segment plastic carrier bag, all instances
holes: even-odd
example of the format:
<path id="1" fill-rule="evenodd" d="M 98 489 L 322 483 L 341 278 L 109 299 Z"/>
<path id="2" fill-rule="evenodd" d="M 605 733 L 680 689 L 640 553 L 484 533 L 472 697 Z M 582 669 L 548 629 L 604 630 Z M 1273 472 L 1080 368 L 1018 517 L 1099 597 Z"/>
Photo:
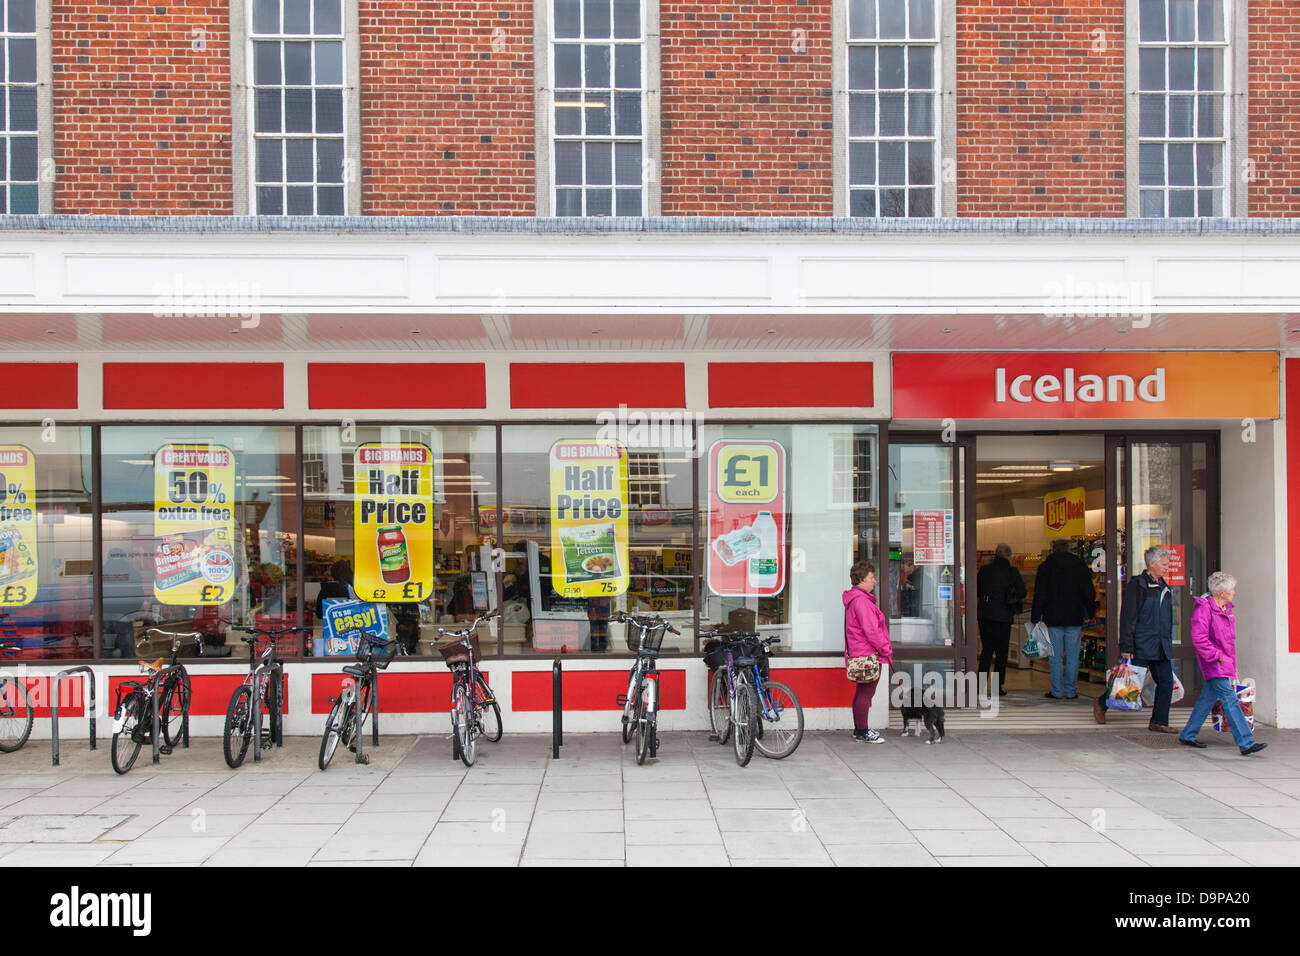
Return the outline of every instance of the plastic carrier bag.
<path id="1" fill-rule="evenodd" d="M 1044 659 L 1053 656 L 1054 652 L 1046 625 L 1041 621 L 1036 624 L 1025 624 L 1027 636 L 1020 650 L 1027 659 Z"/>
<path id="2" fill-rule="evenodd" d="M 1141 699 L 1144 704 L 1149 707 L 1153 706 L 1156 687 L 1154 678 L 1149 670 L 1142 686 Z M 1185 695 L 1185 690 L 1178 676 L 1174 673 L 1173 677 L 1174 683 L 1171 703 L 1177 703 L 1182 700 Z"/>
<path id="3" fill-rule="evenodd" d="M 1253 732 L 1255 725 L 1255 720 L 1253 712 L 1253 704 L 1255 700 L 1255 687 L 1254 680 L 1250 678 L 1242 679 L 1238 678 L 1233 681 L 1234 689 L 1240 706 L 1248 724 Z M 1212 725 L 1215 731 L 1220 732 L 1228 731 L 1230 728 L 1225 716 L 1222 705 L 1217 699 L 1211 712 Z"/>
<path id="4" fill-rule="evenodd" d="M 1121 662 L 1110 670 L 1107 677 L 1108 685 L 1106 706 L 1111 709 L 1135 711 L 1142 709 L 1141 689 L 1146 677 L 1147 668 L 1130 663 Z"/>

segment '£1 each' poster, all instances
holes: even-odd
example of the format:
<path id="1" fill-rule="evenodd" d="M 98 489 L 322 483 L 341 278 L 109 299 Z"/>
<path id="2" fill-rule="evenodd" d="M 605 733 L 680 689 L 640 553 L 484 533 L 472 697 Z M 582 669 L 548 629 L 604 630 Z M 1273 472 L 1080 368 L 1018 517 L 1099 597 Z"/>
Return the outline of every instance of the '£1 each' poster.
<path id="1" fill-rule="evenodd" d="M 353 586 L 357 597 L 364 602 L 418 602 L 431 595 L 433 582 L 433 456 L 430 447 L 421 443 L 369 443 L 358 446 L 354 455 L 354 534 L 356 563 Z"/>
<path id="2" fill-rule="evenodd" d="M 154 593 L 162 604 L 191 606 L 224 604 L 234 597 L 236 582 L 234 503 L 235 455 L 228 447 L 207 443 L 168 443 L 155 453 L 154 564 Z"/>
<path id="3" fill-rule="evenodd" d="M 22 445 L 2 445 L 0 449 L 0 606 L 15 607 L 28 604 L 35 598 L 38 584 L 38 559 L 36 529 L 35 466 L 33 453 Z"/>
<path id="4" fill-rule="evenodd" d="M 603 441 L 563 440 L 553 444 L 550 453 L 552 588 L 564 597 L 612 597 L 628 591 L 628 473 L 626 448 L 616 442 Z"/>
<path id="5" fill-rule="evenodd" d="M 778 441 L 724 440 L 714 441 L 709 450 L 709 507 L 707 583 L 711 592 L 720 596 L 742 597 L 779 595 L 784 589 L 786 578 L 786 481 L 785 448 Z"/>

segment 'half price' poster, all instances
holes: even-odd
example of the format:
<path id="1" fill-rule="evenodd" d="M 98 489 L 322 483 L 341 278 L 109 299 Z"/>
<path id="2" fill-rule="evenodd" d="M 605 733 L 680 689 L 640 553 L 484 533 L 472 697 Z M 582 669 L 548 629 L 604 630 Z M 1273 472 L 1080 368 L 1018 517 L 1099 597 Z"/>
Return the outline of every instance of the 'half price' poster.
<path id="1" fill-rule="evenodd" d="M 616 442 L 604 441 L 562 440 L 553 445 L 550 452 L 551 543 L 552 588 L 565 597 L 611 597 L 627 592 L 629 577 L 628 554 L 628 473 L 626 448 Z"/>
<path id="2" fill-rule="evenodd" d="M 0 450 L 0 606 L 13 607 L 28 605 L 35 597 L 38 585 L 38 559 L 36 525 L 35 461 L 33 453 L 23 445 L 1 445 Z"/>
<path id="3" fill-rule="evenodd" d="M 432 594 L 434 518 L 433 497 L 433 453 L 427 445 L 420 443 L 369 443 L 358 446 L 354 454 L 354 534 L 356 563 L 353 588 L 362 602 L 420 602 Z"/>
<path id="4" fill-rule="evenodd" d="M 235 455 L 228 447 L 204 443 L 170 443 L 161 447 L 154 456 L 155 488 L 154 519 L 154 594 L 162 604 L 191 606 L 225 604 L 235 595 L 236 572 L 234 510 Z"/>

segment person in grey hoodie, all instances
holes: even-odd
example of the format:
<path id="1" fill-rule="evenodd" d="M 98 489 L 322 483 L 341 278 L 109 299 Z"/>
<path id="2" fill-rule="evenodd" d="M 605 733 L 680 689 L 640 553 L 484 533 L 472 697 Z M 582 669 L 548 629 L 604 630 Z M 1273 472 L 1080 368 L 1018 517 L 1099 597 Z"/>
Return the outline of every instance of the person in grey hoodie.
<path id="1" fill-rule="evenodd" d="M 1254 741 L 1252 729 L 1242 710 L 1233 685 L 1236 678 L 1234 598 L 1236 581 L 1233 575 L 1220 571 L 1208 576 L 1209 593 L 1197 599 L 1191 619 L 1191 635 L 1204 680 L 1202 692 L 1179 738 L 1180 743 L 1202 749 L 1207 746 L 1197 739 L 1199 732 L 1216 701 L 1220 702 L 1236 744 L 1244 756 L 1264 750 L 1267 744 Z"/>
<path id="2" fill-rule="evenodd" d="M 875 582 L 875 568 L 869 560 L 859 560 L 850 568 L 851 587 L 842 594 L 845 613 L 845 659 L 876 655 L 882 664 L 882 677 L 885 668 L 892 663 L 892 649 L 888 634 L 887 622 L 874 594 Z M 852 706 L 856 739 L 868 743 L 883 743 L 884 739 L 868 726 L 868 710 L 880 679 L 867 683 L 857 683 Z"/>

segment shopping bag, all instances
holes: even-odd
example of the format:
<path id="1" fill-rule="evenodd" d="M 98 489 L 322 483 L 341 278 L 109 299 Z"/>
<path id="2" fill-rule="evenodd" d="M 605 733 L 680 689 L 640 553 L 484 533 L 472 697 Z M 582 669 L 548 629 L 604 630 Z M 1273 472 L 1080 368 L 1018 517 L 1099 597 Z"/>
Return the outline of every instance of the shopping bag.
<path id="1" fill-rule="evenodd" d="M 1255 724 L 1253 712 L 1253 704 L 1255 700 L 1255 687 L 1253 679 L 1234 679 L 1234 687 L 1239 704 L 1249 726 L 1253 732 Z M 1222 704 L 1216 700 L 1211 712 L 1211 717 L 1213 729 L 1218 732 L 1231 730 L 1225 717 Z"/>
<path id="2" fill-rule="evenodd" d="M 1146 676 L 1147 668 L 1129 663 L 1121 663 L 1110 669 L 1108 677 L 1109 692 L 1106 701 L 1106 706 L 1111 709 L 1135 711 L 1142 710 L 1141 689 Z"/>
<path id="3" fill-rule="evenodd" d="M 1026 622 L 1025 627 L 1027 636 L 1021 648 L 1022 654 L 1029 659 L 1043 659 L 1051 656 L 1052 652 L 1051 645 L 1046 626 L 1042 621 L 1032 625 Z"/>
<path id="4" fill-rule="evenodd" d="M 1152 674 L 1149 669 L 1146 678 L 1142 686 L 1141 695 L 1142 702 L 1148 707 L 1153 706 L 1156 684 Z M 1176 703 L 1183 699 L 1185 692 L 1183 685 L 1177 675 L 1173 675 L 1174 684 L 1171 702 Z"/>

